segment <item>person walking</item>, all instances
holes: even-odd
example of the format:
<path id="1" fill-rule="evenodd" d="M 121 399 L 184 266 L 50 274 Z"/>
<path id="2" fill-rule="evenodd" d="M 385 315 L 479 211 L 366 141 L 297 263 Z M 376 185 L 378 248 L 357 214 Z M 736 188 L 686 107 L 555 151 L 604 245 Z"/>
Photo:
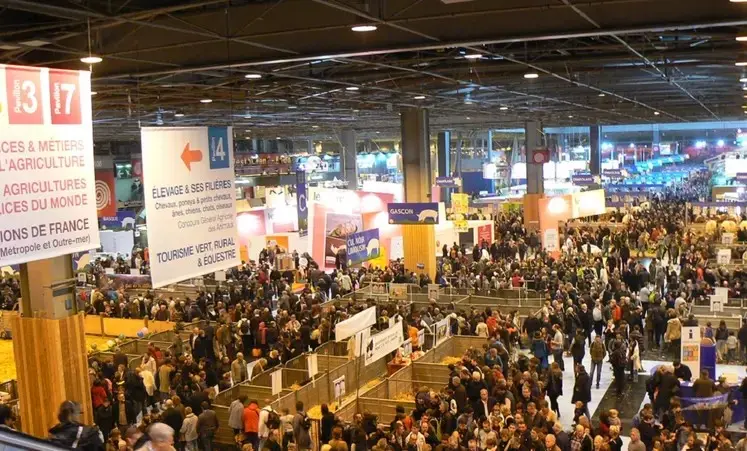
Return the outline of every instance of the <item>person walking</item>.
<path id="1" fill-rule="evenodd" d="M 213 451 L 213 443 L 215 435 L 220 426 L 215 412 L 210 407 L 209 403 L 204 400 L 201 404 L 202 411 L 198 417 L 197 428 L 198 435 L 203 447 L 203 451 Z"/>
<path id="2" fill-rule="evenodd" d="M 553 327 L 554 334 L 552 340 L 551 345 L 554 362 L 558 363 L 561 371 L 564 371 L 563 353 L 564 349 L 564 336 L 562 331 L 559 325 L 555 324 Z"/>
<path id="3" fill-rule="evenodd" d="M 311 439 L 310 435 L 311 423 L 305 411 L 303 402 L 299 401 L 296 404 L 296 413 L 293 419 L 293 434 L 297 451 L 311 450 Z"/>
<path id="4" fill-rule="evenodd" d="M 257 401 L 253 400 L 244 408 L 242 417 L 243 421 L 245 438 L 246 442 L 250 443 L 255 450 L 259 448 L 259 409 Z"/>
<path id="5" fill-rule="evenodd" d="M 100 436 L 98 428 L 85 425 L 81 423 L 81 406 L 76 402 L 67 400 L 63 402 L 59 408 L 57 416 L 59 423 L 49 430 L 49 441 L 57 445 L 89 451 L 97 451 L 103 448 L 104 444 Z"/>
<path id="6" fill-rule="evenodd" d="M 575 403 L 579 401 L 583 403 L 586 417 L 591 418 L 588 408 L 588 404 L 591 400 L 591 380 L 583 365 L 577 365 L 577 370 L 571 403 Z"/>
<path id="7" fill-rule="evenodd" d="M 551 408 L 557 415 L 560 419 L 560 414 L 558 402 L 558 398 L 563 395 L 562 376 L 563 376 L 558 364 L 553 361 L 547 379 L 547 394 L 550 399 Z"/>
<path id="8" fill-rule="evenodd" d="M 602 367 L 606 354 L 606 350 L 604 344 L 600 335 L 596 335 L 590 349 L 591 359 L 591 384 L 593 381 L 595 370 L 597 375 L 596 388 L 599 389 L 600 385 Z"/>
<path id="9" fill-rule="evenodd" d="M 627 353 L 621 339 L 618 338 L 611 343 L 610 360 L 611 365 L 612 365 L 616 389 L 616 394 L 618 397 L 622 397 L 625 386 L 625 369 L 627 365 Z"/>

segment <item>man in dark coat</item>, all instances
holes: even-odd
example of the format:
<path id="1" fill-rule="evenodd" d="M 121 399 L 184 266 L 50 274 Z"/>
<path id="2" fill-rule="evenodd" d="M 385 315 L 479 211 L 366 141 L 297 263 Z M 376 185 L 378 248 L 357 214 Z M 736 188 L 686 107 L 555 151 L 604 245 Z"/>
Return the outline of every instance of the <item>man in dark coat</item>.
<path id="1" fill-rule="evenodd" d="M 662 366 L 654 377 L 654 391 L 658 388 L 658 392 L 655 397 L 654 404 L 655 413 L 658 415 L 662 412 L 669 410 L 672 397 L 677 396 L 680 388 L 680 382 L 674 375 L 671 367 Z"/>
<path id="2" fill-rule="evenodd" d="M 591 400 L 591 380 L 583 365 L 577 365 L 578 371 L 576 375 L 572 398 L 572 403 L 579 401 L 583 402 L 587 418 L 592 418 L 588 410 L 588 404 Z"/>

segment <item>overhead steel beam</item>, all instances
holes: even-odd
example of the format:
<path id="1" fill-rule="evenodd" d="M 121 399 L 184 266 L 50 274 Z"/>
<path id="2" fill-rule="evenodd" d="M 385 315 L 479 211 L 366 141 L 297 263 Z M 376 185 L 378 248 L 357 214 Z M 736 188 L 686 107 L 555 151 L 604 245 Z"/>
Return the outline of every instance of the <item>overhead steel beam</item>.
<path id="1" fill-rule="evenodd" d="M 140 77 L 159 76 L 171 73 L 191 73 L 209 70 L 236 69 L 249 68 L 268 65 L 297 63 L 297 62 L 387 55 L 401 53 L 435 50 L 451 47 L 474 47 L 487 45 L 506 44 L 524 42 L 541 42 L 553 40 L 586 38 L 615 35 L 626 35 L 668 31 L 701 29 L 706 28 L 735 27 L 747 26 L 747 19 L 741 20 L 730 20 L 684 24 L 661 24 L 629 28 L 619 28 L 547 34 L 532 34 L 464 41 L 453 41 L 434 44 L 396 47 L 379 49 L 296 56 L 284 58 L 269 59 L 228 64 L 220 64 L 185 67 L 175 72 L 152 71 L 130 74 L 118 74 L 99 77 L 99 79 L 110 79 Z"/>
<path id="2" fill-rule="evenodd" d="M 677 81 L 673 80 L 654 63 L 637 50 L 632 47 L 623 39 L 616 34 L 611 34 L 610 36 L 625 47 L 632 53 L 642 60 L 645 64 L 653 69 L 663 78 L 668 81 L 686 95 L 697 103 L 718 121 L 719 117 L 701 101 L 686 89 L 680 85 Z M 561 0 L 564 4 L 568 6 L 582 18 L 598 29 L 602 29 L 602 26 L 568 0 Z"/>
<path id="3" fill-rule="evenodd" d="M 62 7 L 39 3 L 29 0 L 0 0 L 0 4 L 16 10 L 20 10 L 39 14 L 43 14 L 55 17 L 61 17 L 76 20 L 81 20 L 94 19 L 139 25 L 150 28 L 211 38 L 216 39 L 216 33 L 192 29 L 186 29 L 162 24 L 155 22 L 148 22 L 136 19 L 132 19 L 122 16 L 109 16 L 105 14 L 87 10 Z M 298 54 L 298 52 L 271 46 L 247 40 L 237 38 L 225 37 L 224 40 L 235 42 L 256 47 L 288 54 Z"/>

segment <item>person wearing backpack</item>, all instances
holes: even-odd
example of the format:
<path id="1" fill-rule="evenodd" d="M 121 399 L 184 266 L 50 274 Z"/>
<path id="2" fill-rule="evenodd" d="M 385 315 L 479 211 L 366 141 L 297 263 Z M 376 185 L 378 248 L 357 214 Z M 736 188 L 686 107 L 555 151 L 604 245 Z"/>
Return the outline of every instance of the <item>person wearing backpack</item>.
<path id="1" fill-rule="evenodd" d="M 296 413 L 293 419 L 293 433 L 297 451 L 310 450 L 311 448 L 311 439 L 310 435 L 311 423 L 305 411 L 303 402 L 299 401 L 296 404 Z"/>
<path id="2" fill-rule="evenodd" d="M 104 443 L 98 428 L 81 424 L 81 406 L 77 402 L 71 401 L 64 401 L 61 405 L 58 412 L 58 417 L 59 423 L 49 430 L 49 441 L 55 444 L 86 451 L 100 451 L 104 450 Z"/>
<path id="3" fill-rule="evenodd" d="M 259 441 L 259 449 L 263 449 L 264 442 L 268 440 L 270 430 L 279 429 L 280 425 L 280 417 L 278 413 L 274 411 L 271 405 L 271 400 L 266 399 L 265 402 L 266 405 L 259 411 L 259 423 L 258 427 Z"/>

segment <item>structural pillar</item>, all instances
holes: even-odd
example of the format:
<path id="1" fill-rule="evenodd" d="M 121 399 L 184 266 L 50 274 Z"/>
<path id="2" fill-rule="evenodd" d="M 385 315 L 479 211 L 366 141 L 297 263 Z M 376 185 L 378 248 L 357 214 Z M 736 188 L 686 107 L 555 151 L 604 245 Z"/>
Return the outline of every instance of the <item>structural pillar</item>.
<path id="1" fill-rule="evenodd" d="M 429 123 L 429 117 L 428 110 L 417 108 L 405 108 L 401 113 L 402 157 L 403 167 L 405 201 L 409 203 L 431 202 L 432 173 L 431 169 Z M 433 281 L 436 273 L 435 244 L 435 225 L 402 225 L 403 237 L 404 257 L 406 268 L 410 271 L 428 274 Z M 441 163 L 439 158 L 439 168 Z"/>
<path id="2" fill-rule="evenodd" d="M 493 152 L 493 138 L 492 129 L 487 130 L 487 149 L 488 163 L 495 163 L 494 158 L 495 156 Z M 490 193 L 494 193 L 498 194 L 500 193 L 496 193 L 496 180 L 491 178 L 490 185 Z"/>
<path id="3" fill-rule="evenodd" d="M 46 438 L 51 427 L 58 423 L 56 416 L 61 403 L 67 399 L 81 403 L 82 422 L 92 425 L 93 419 L 88 372 L 84 314 L 78 311 L 71 256 L 65 255 L 59 257 L 31 262 L 21 265 L 22 316 L 13 317 L 11 321 L 14 355 L 16 361 L 21 422 L 23 431 L 35 436 Z"/>
<path id="4" fill-rule="evenodd" d="M 539 149 L 543 148 L 542 129 L 542 124 L 538 121 L 528 121 L 525 125 L 526 160 L 527 186 L 527 193 L 524 199 L 524 213 L 525 225 L 528 229 L 535 230 L 539 230 L 539 199 L 544 197 L 544 179 L 543 164 L 537 164 L 532 161 L 533 151 Z"/>
<path id="5" fill-rule="evenodd" d="M 590 138 L 589 142 L 590 148 L 590 157 L 589 166 L 591 175 L 595 177 L 601 177 L 601 126 L 597 125 L 590 126 L 589 133 Z"/>
<path id="6" fill-rule="evenodd" d="M 438 176 L 443 177 L 447 177 L 451 176 L 451 131 L 443 131 L 438 133 L 437 142 L 437 152 L 438 172 Z M 448 204 L 450 201 L 450 188 L 445 187 L 440 189 L 441 191 L 441 200 Z"/>
<path id="7" fill-rule="evenodd" d="M 353 190 L 357 190 L 358 186 L 357 166 L 356 155 L 357 157 L 356 138 L 355 130 L 347 129 L 341 132 L 341 142 L 342 146 L 341 159 L 343 180 L 347 181 L 347 189 Z"/>

